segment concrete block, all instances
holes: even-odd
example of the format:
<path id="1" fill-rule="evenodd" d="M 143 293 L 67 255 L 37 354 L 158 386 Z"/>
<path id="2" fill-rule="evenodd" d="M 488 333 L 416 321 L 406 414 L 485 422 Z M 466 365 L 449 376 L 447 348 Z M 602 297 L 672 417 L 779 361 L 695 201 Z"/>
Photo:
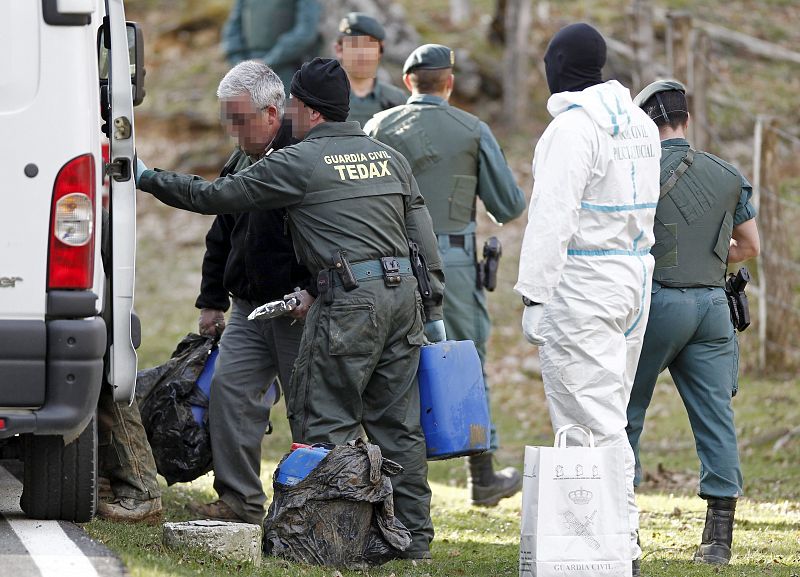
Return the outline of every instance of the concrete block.
<path id="1" fill-rule="evenodd" d="M 178 549 L 183 548 L 195 548 L 200 549 L 217 558 L 249 562 L 256 566 L 260 566 L 262 555 L 262 529 L 259 525 L 208 520 L 193 521 L 174 523 L 164 523 L 163 530 L 163 542 L 165 546 Z"/>

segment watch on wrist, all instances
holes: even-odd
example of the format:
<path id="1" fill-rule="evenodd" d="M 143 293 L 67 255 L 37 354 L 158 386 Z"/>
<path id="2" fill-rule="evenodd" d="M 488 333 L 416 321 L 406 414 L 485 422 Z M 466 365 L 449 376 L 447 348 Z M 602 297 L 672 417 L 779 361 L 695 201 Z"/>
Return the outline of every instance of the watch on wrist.
<path id="1" fill-rule="evenodd" d="M 525 296 L 522 296 L 522 301 L 526 307 L 533 306 L 541 304 L 539 303 L 531 300 Z"/>

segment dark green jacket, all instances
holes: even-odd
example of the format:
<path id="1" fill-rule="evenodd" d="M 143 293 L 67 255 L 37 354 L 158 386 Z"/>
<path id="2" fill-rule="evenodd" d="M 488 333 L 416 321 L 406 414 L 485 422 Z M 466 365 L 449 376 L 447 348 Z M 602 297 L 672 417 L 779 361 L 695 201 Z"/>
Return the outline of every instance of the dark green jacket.
<path id="1" fill-rule="evenodd" d="M 395 148 L 407 157 L 428 205 L 437 233 L 461 233 L 472 230 L 471 226 L 475 219 L 475 197 L 480 197 L 487 210 L 498 223 L 507 222 L 523 213 L 526 205 L 525 195 L 519 188 L 499 146 L 487 125 L 475 116 L 452 106 L 440 97 L 422 94 L 410 97 L 405 105 L 378 114 L 364 128 L 370 135 Z"/>
<path id="2" fill-rule="evenodd" d="M 654 280 L 665 286 L 680 287 L 724 287 L 728 255 L 733 227 L 755 217 L 756 211 L 750 200 L 752 193 L 751 185 L 734 166 L 706 152 L 698 151 L 689 167 L 668 193 L 659 200 L 654 223 L 655 243 L 651 252 L 655 259 Z M 684 138 L 662 140 L 661 174 L 660 181 L 662 185 L 667 181 L 686 155 L 690 145 Z"/>
<path id="3" fill-rule="evenodd" d="M 223 30 L 222 46 L 228 60 L 232 65 L 250 59 L 260 59 L 272 68 L 281 78 L 287 88 L 293 74 L 305 60 L 310 60 L 320 50 L 320 37 L 318 29 L 322 12 L 320 0 L 236 0 Z"/>
<path id="4" fill-rule="evenodd" d="M 352 91 L 350 95 L 350 108 L 348 121 L 358 121 L 363 128 L 373 115 L 379 112 L 404 104 L 409 95 L 406 92 L 392 85 L 380 81 L 376 79 L 372 92 L 363 98 L 358 96 Z"/>
<path id="5" fill-rule="evenodd" d="M 144 171 L 138 186 L 171 206 L 205 214 L 215 214 L 287 207 L 295 250 L 313 275 L 331 266 L 331 253 L 338 249 L 346 250 L 351 263 L 388 256 L 408 257 L 407 237 L 415 240 L 425 256 L 430 270 L 433 293 L 424 303 L 428 320 L 440 320 L 444 285 L 441 261 L 429 213 L 407 161 L 400 153 L 365 135 L 356 122 L 326 122 L 313 128 L 300 143 L 275 151 L 241 172 L 210 182 L 199 177 L 163 171 Z"/>

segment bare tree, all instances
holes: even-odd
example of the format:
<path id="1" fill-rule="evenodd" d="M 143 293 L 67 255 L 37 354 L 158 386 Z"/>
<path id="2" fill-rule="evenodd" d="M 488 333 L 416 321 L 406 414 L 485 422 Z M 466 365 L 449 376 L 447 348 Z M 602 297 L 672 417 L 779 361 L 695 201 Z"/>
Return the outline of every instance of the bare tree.
<path id="1" fill-rule="evenodd" d="M 654 49 L 655 37 L 653 27 L 653 8 L 651 0 L 633 0 L 629 9 L 631 28 L 630 38 L 634 55 L 632 74 L 633 84 L 632 88 L 635 93 L 655 79 L 654 66 Z"/>
<path id="2" fill-rule="evenodd" d="M 452 24 L 458 26 L 463 24 L 468 21 L 471 10 L 471 4 L 470 0 L 450 0 L 450 19 Z"/>
<path id="3" fill-rule="evenodd" d="M 529 93 L 528 84 L 530 73 L 530 58 L 529 51 L 532 22 L 532 9 L 531 0 L 506 0 L 505 29 L 506 45 L 504 55 L 503 100 L 506 125 L 511 126 L 526 114 Z"/>

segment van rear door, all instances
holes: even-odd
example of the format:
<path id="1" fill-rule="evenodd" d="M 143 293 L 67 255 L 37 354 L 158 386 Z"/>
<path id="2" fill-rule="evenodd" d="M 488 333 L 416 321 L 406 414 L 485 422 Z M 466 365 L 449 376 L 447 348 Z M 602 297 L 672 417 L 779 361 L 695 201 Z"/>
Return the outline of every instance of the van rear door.
<path id="1" fill-rule="evenodd" d="M 132 402 L 135 391 L 135 381 L 137 369 L 137 356 L 131 337 L 131 319 L 134 291 L 136 190 L 134 178 L 135 158 L 134 121 L 128 34 L 122 0 L 105 0 L 108 17 L 111 44 L 109 74 L 111 112 L 109 120 L 111 128 L 110 149 L 110 162 L 112 169 L 110 180 L 110 215 L 112 235 L 112 301 L 113 327 L 108 380 L 114 388 L 114 399 L 119 402 Z"/>

